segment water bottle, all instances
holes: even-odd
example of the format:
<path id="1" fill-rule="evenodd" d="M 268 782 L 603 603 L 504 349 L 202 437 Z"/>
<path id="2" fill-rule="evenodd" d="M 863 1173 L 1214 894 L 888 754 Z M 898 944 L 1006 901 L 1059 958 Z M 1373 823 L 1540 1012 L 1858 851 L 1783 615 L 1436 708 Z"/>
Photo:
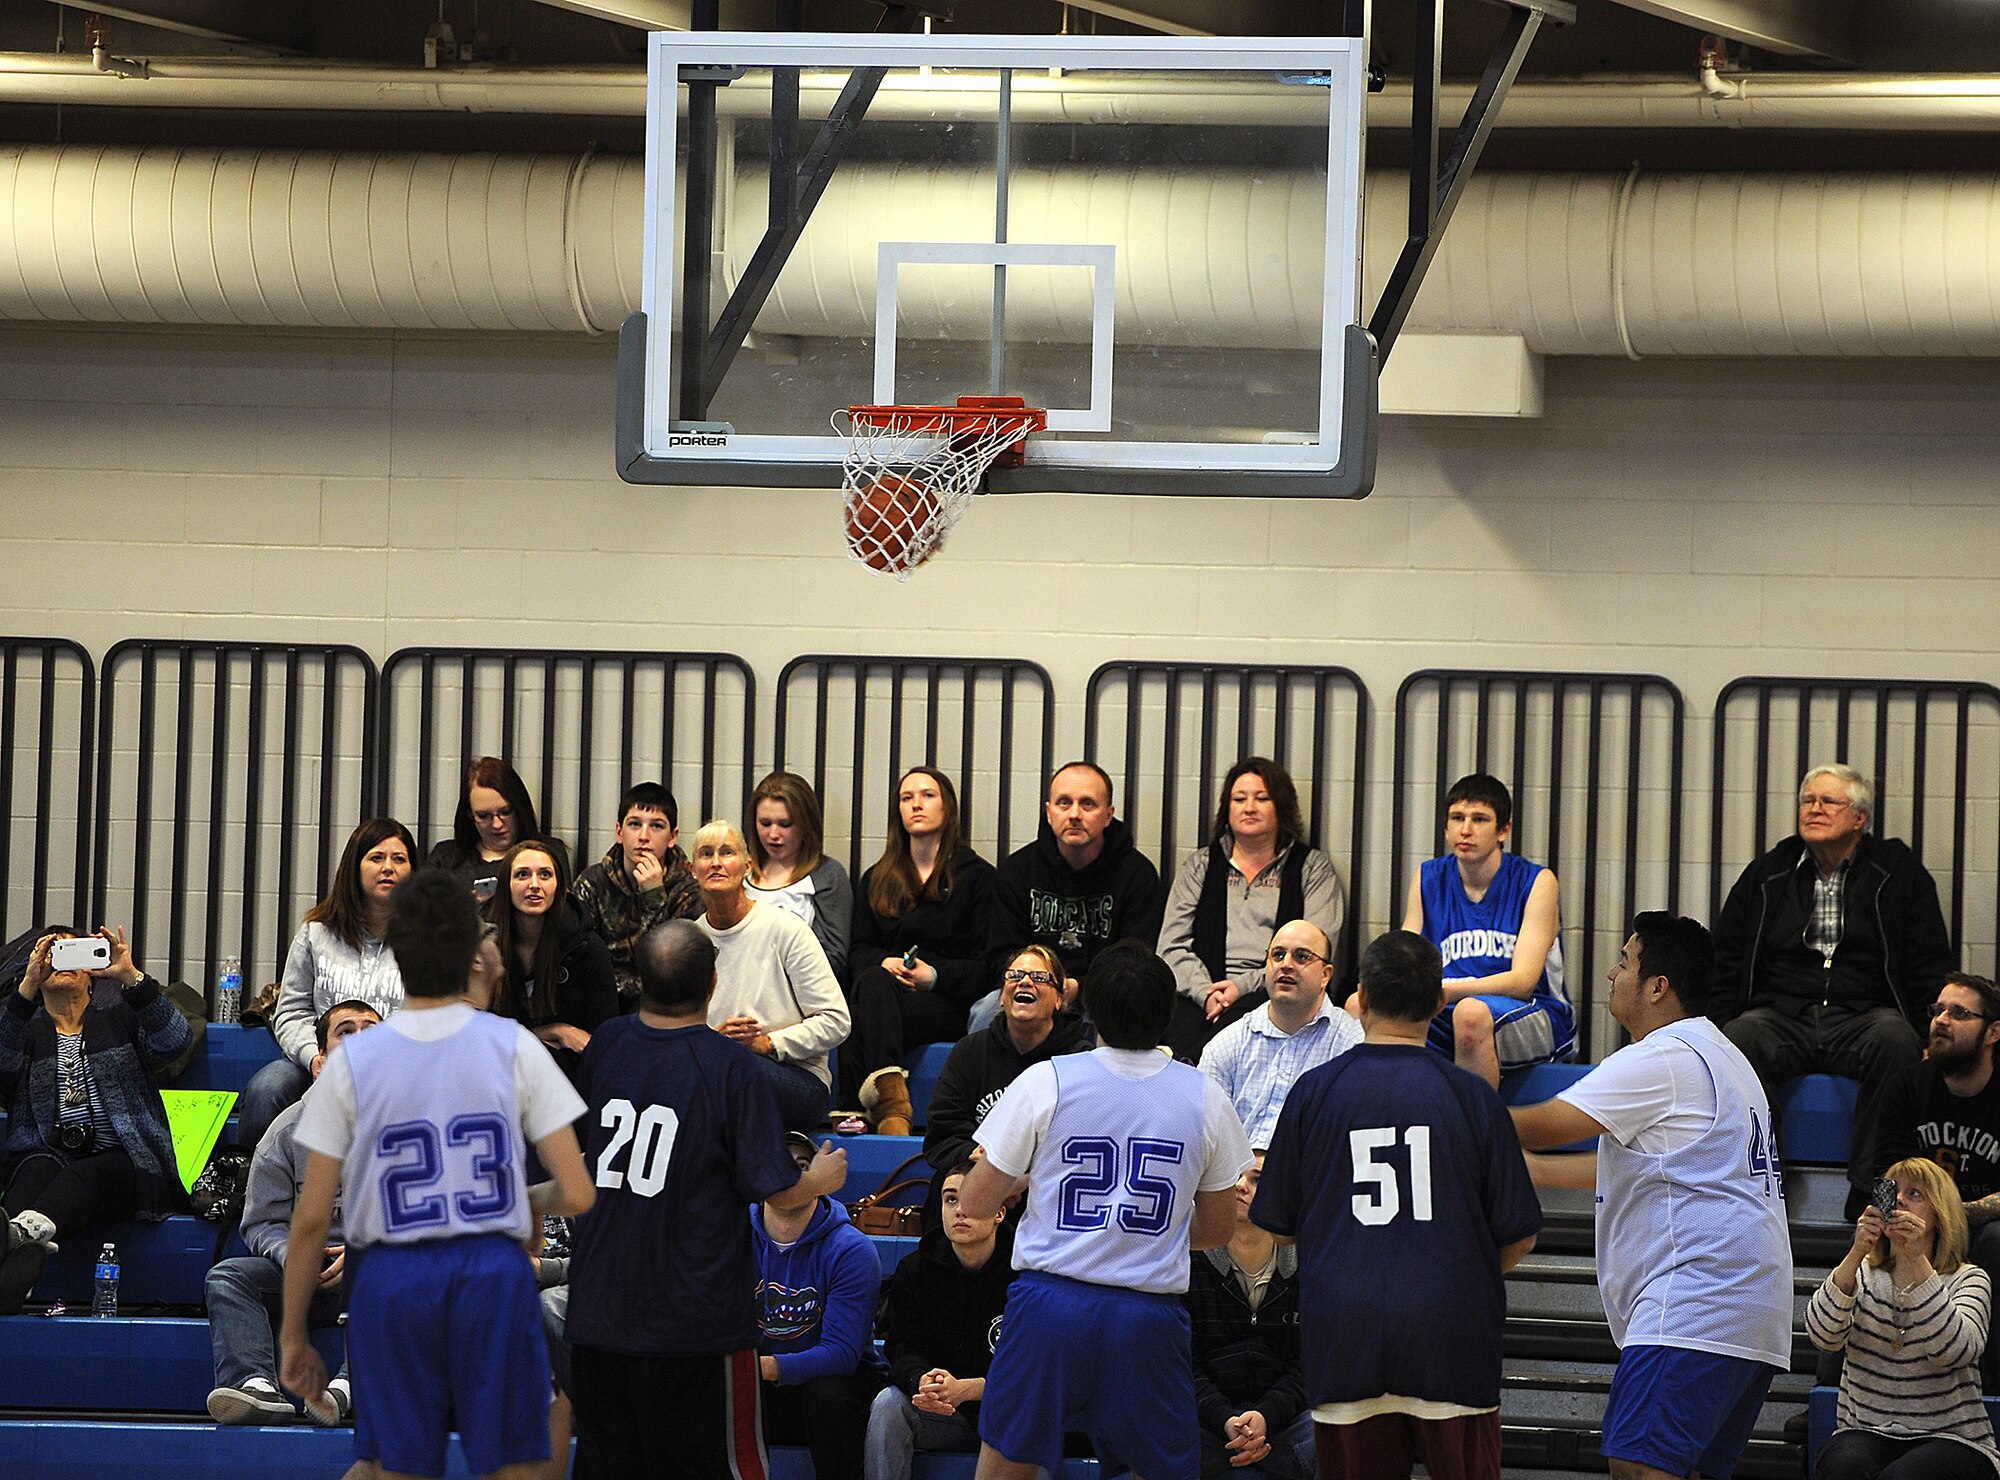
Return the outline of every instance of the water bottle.
<path id="1" fill-rule="evenodd" d="M 118 1290 L 120 1270 L 115 1244 L 106 1242 L 97 1257 L 92 1313 L 95 1318 L 115 1318 L 118 1314 Z"/>
<path id="2" fill-rule="evenodd" d="M 221 959 L 216 994 L 214 1021 L 223 1024 L 234 1024 L 240 1022 L 242 1001 L 242 973 L 239 958 L 226 957 Z"/>

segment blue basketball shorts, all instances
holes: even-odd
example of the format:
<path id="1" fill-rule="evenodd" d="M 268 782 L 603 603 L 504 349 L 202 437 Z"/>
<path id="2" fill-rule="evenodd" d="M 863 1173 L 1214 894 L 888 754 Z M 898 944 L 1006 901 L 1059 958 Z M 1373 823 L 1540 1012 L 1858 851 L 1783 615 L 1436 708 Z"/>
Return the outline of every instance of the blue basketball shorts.
<path id="1" fill-rule="evenodd" d="M 389 1471 L 428 1476 L 444 1474 L 450 1433 L 457 1427 L 471 1472 L 484 1475 L 510 1464 L 547 1460 L 551 1455 L 547 1423 L 552 1381 L 532 1263 L 519 1242 L 503 1235 L 486 1234 L 405 1245 L 375 1245 L 363 1251 L 353 1268 L 347 1339 L 355 1408 L 357 1458 L 377 1461 Z"/>
<path id="2" fill-rule="evenodd" d="M 1128 1469 L 1148 1479 L 1198 1475 L 1200 1446 L 1192 1373 L 1190 1320 L 1179 1297 L 1103 1286 L 1036 1271 L 1019 1274 L 1008 1294 L 999 1344 L 988 1373 L 979 1419 L 980 1438 L 1012 1462 L 1036 1464 L 1051 1474 L 1061 1473 L 1065 1432 L 1088 1432 L 1107 1467 Z"/>
<path id="3" fill-rule="evenodd" d="M 1605 1415 L 1601 1451 L 1606 1457 L 1641 1463 L 1680 1476 L 1696 1471 L 1713 1480 L 1727 1480 L 1749 1439 L 1770 1384 L 1779 1369 L 1760 1361 L 1684 1348 L 1640 1345 L 1626 1347 L 1620 1354 Z"/>
<path id="4" fill-rule="evenodd" d="M 1493 1015 L 1495 1048 L 1503 1073 L 1543 1062 L 1566 1061 L 1574 1056 L 1575 1044 L 1574 1007 L 1551 995 L 1523 999 L 1501 994 L 1479 994 L 1467 999 L 1482 1002 Z M 1427 1038 L 1431 1047 L 1449 1058 L 1454 1056 L 1453 1003 L 1433 1018 Z"/>

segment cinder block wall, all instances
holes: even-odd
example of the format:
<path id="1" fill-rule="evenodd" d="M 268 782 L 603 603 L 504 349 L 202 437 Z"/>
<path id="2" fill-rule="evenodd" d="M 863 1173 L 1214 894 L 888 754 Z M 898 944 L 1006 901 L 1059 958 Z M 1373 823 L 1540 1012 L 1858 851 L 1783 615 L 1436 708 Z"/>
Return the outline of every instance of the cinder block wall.
<path id="1" fill-rule="evenodd" d="M 1991 679 L 2000 676 L 1999 366 L 1955 363 L 1551 362 L 1546 417 L 1533 422 L 1401 421 L 1385 424 L 1378 490 L 1364 502 L 1049 496 L 981 500 L 941 556 L 906 585 L 870 575 L 843 555 L 837 494 L 814 492 L 630 488 L 612 472 L 613 344 L 575 340 L 140 332 L 6 326 L 0 342 L 0 629 L 75 637 L 97 655 L 125 636 L 210 636 L 352 642 L 377 657 L 417 643 L 725 649 L 742 654 L 768 685 L 787 658 L 812 650 L 1007 655 L 1039 660 L 1069 703 L 1057 716 L 1058 750 L 1080 744 L 1083 682 L 1101 661 L 1136 656 L 1337 662 L 1358 670 L 1376 698 L 1379 841 L 1365 929 L 1390 923 L 1404 883 L 1386 879 L 1388 726 L 1395 687 L 1409 671 L 1434 664 L 1659 672 L 1679 685 L 1690 703 L 1689 804 L 1706 815 L 1708 720 L 1717 689 L 1743 673 L 1815 673 Z M 1689 886 L 1705 861 L 1705 839 L 1690 838 Z M 1992 967 L 1990 927 L 1968 964 Z M 1997 778 L 1978 774 L 1972 784 L 1990 802 Z"/>

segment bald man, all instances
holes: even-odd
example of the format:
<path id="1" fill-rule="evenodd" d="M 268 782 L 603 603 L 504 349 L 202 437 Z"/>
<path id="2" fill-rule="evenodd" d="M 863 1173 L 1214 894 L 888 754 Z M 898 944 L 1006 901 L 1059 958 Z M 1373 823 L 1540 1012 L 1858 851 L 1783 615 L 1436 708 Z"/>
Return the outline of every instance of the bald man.
<path id="1" fill-rule="evenodd" d="M 1230 1098 L 1254 1147 L 1266 1147 L 1287 1095 L 1299 1077 L 1360 1043 L 1364 1035 L 1359 1023 L 1332 1004 L 1327 995 L 1334 975 L 1327 934 L 1308 920 L 1299 919 L 1280 924 L 1267 949 L 1264 975 L 1269 1001 L 1222 1030 L 1204 1049 L 1199 1066 Z"/>

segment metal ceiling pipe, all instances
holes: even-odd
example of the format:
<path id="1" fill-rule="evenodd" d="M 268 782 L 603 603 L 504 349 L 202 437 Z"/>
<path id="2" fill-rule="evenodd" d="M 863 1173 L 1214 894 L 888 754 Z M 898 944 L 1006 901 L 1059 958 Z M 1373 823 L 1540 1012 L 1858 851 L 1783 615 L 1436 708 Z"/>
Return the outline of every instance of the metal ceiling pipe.
<path id="1" fill-rule="evenodd" d="M 143 80 L 105 75 L 83 57 L 0 53 L 0 103 L 299 111 L 384 111 L 640 117 L 647 111 L 645 73 L 630 67 L 506 67 L 478 64 L 435 69 L 149 58 Z M 1968 132 L 2000 130 L 2000 78 L 1984 75 L 1737 74 L 1725 79 L 1729 96 L 1712 96 L 1693 72 L 1686 75 L 1615 75 L 1518 81 L 1498 112 L 1498 128 L 1676 129 L 1707 128 Z M 1017 122 L 1129 122 L 1291 127 L 1324 126 L 1323 94 L 1309 87 L 1250 80 L 1096 78 L 1075 73 L 1057 80 L 1029 74 L 1016 77 L 1013 107 Z M 871 110 L 875 116 L 903 120 L 991 115 L 991 80 L 932 76 L 890 80 Z M 1367 101 L 1370 128 L 1408 126 L 1411 87 L 1394 83 Z M 768 117 L 768 89 L 750 77 L 718 94 L 724 117 Z M 843 79 L 808 72 L 802 82 L 802 116 L 823 117 Z M 1471 86 L 1448 85 L 1441 94 L 1447 117 L 1463 112 Z"/>
<path id="2" fill-rule="evenodd" d="M 1413 331 L 1520 335 L 1536 353 L 1581 356 L 2000 356 L 2000 176 L 1951 174 L 1630 175 L 1482 172 L 1470 180 L 1407 323 Z M 1119 248 L 1117 317 L 1121 342 L 1203 347 L 1307 347 L 1319 343 L 1325 182 L 1319 174 L 1201 168 L 1146 171 L 1084 167 L 1015 166 L 1008 213 L 1012 240 L 1110 242 Z M 990 240 L 991 175 L 963 167 L 849 164 L 836 176 L 756 325 L 761 332 L 853 339 L 873 332 L 877 241 L 898 239 Z M 990 297 L 978 269 L 903 268 L 897 332 L 983 341 Z M 1087 273 L 1009 269 L 1009 330 L 1059 343 L 1088 339 Z M 1406 181 L 1395 171 L 1367 176 L 1363 302 L 1373 303 L 1403 242 Z M 761 232 L 765 184 L 749 170 L 737 179 L 724 246 L 732 275 L 741 272 Z"/>
<path id="3" fill-rule="evenodd" d="M 19 146 L 0 150 L 0 319 L 65 322 L 605 333 L 640 303 L 643 167 L 632 157 Z M 1409 320 L 1417 331 L 1517 334 L 1541 354 L 1711 356 L 2000 356 L 2000 174 L 1606 175 L 1485 173 L 1472 178 Z M 1119 335 L 1130 342 L 1207 347 L 1309 346 L 1318 342 L 1324 181 L 1317 175 L 1212 168 L 1150 171 L 1017 166 L 1010 213 L 1015 241 L 1107 241 L 1119 247 Z M 876 243 L 904 231 L 916 239 L 991 239 L 990 178 L 974 169 L 850 164 L 835 179 L 757 323 L 759 333 L 858 339 L 874 332 Z M 1083 276 L 1010 272 L 1009 325 L 1057 343 L 1088 336 Z M 905 281 L 899 331 L 982 339 L 989 326 L 985 293 L 938 279 Z M 1370 302 L 1401 241 L 1403 179 L 1370 174 L 1364 262 Z M 763 228 L 764 183 L 749 171 L 735 178 L 721 244 L 728 273 L 739 273 Z"/>
<path id="4" fill-rule="evenodd" d="M 642 162 L 630 157 L 81 147 L 0 149 L 0 319 L 114 323 L 589 332 L 614 329 L 638 298 L 643 198 Z"/>

